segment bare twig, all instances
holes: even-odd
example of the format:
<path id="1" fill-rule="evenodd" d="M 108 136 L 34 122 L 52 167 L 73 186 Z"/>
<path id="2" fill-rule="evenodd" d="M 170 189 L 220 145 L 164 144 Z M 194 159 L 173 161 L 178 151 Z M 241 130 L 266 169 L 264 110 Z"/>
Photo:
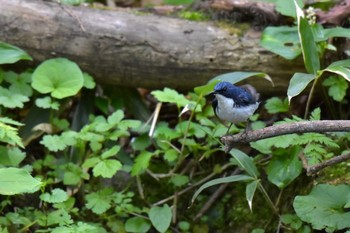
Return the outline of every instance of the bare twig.
<path id="1" fill-rule="evenodd" d="M 221 138 L 221 140 L 225 145 L 225 152 L 227 153 L 233 148 L 236 143 L 246 143 L 263 139 L 289 134 L 295 133 L 318 132 L 341 132 L 350 131 L 350 120 L 323 120 L 321 121 L 310 121 L 298 122 L 267 127 L 259 130 L 249 131 L 234 135 L 226 135 Z"/>
<path id="2" fill-rule="evenodd" d="M 312 166 L 307 166 L 306 171 L 307 169 L 307 175 L 312 175 L 316 173 L 324 168 L 337 164 L 346 160 L 350 159 L 350 153 L 348 153 L 346 154 L 337 156 L 323 162 Z"/>

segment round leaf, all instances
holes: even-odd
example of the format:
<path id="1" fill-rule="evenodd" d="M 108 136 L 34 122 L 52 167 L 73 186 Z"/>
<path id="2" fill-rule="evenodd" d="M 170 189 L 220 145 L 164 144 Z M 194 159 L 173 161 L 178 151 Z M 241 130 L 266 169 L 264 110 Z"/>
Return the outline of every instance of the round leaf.
<path id="1" fill-rule="evenodd" d="M 165 205 L 162 207 L 156 206 L 152 207 L 149 213 L 149 216 L 153 226 L 155 227 L 157 231 L 162 233 L 166 231 L 169 227 L 171 222 L 172 214 L 171 208 L 167 205 Z"/>
<path id="2" fill-rule="evenodd" d="M 54 97 L 60 99 L 77 94 L 78 91 L 83 87 L 84 79 L 83 75 L 80 69 L 77 64 L 67 59 L 63 58 L 54 58 L 56 59 L 51 59 L 44 62 L 40 65 L 37 68 L 34 72 L 32 78 L 32 87 L 39 92 L 44 94 L 49 93 Z"/>

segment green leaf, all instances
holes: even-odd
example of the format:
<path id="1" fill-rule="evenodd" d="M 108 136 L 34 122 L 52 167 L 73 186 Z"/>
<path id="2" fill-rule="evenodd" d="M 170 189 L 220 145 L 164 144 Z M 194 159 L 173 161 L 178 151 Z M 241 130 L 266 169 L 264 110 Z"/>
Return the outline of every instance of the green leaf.
<path id="1" fill-rule="evenodd" d="M 103 153 L 101 156 L 102 159 L 106 159 L 115 155 L 120 151 L 121 147 L 118 145 L 116 145 L 114 146 Z"/>
<path id="2" fill-rule="evenodd" d="M 178 157 L 179 156 L 179 152 L 177 150 L 173 149 L 169 149 L 165 151 L 164 155 L 164 159 L 169 162 L 174 162 Z"/>
<path id="3" fill-rule="evenodd" d="M 169 227 L 171 222 L 172 214 L 171 208 L 166 204 L 162 206 L 164 207 L 157 206 L 153 206 L 150 210 L 148 214 L 152 224 L 156 229 L 158 232 L 162 233 L 166 231 Z"/>
<path id="4" fill-rule="evenodd" d="M 276 7 L 276 11 L 277 11 L 283 15 L 288 16 L 292 16 L 290 17 L 296 18 L 296 9 L 294 4 L 293 1 L 287 0 L 276 0 L 275 3 Z M 302 8 L 304 7 L 304 4 L 302 0 L 297 0 L 297 4 Z"/>
<path id="5" fill-rule="evenodd" d="M 11 64 L 16 62 L 20 60 L 32 60 L 32 59 L 26 52 L 15 46 L 0 41 L 0 64 Z"/>
<path id="6" fill-rule="evenodd" d="M 250 176 L 244 175 L 235 175 L 233 176 L 229 176 L 227 177 L 214 179 L 202 185 L 194 194 L 191 200 L 192 204 L 193 203 L 197 196 L 205 189 L 212 186 L 225 183 L 230 183 L 240 181 L 254 181 L 254 178 Z"/>
<path id="7" fill-rule="evenodd" d="M 304 62 L 306 70 L 311 74 L 312 74 L 316 75 L 317 73 L 320 69 L 320 61 L 317 48 L 313 34 L 310 26 L 307 19 L 305 18 L 302 10 L 297 4 L 295 0 L 294 1 L 296 8 L 298 23 L 298 30 L 299 38 L 301 45 Z"/>
<path id="8" fill-rule="evenodd" d="M 17 166 L 23 161 L 26 156 L 26 154 L 16 147 L 10 148 L 4 146 L 0 146 L 0 164 L 4 166 Z"/>
<path id="9" fill-rule="evenodd" d="M 318 108 L 316 108 L 311 112 L 310 116 L 310 120 L 313 121 L 317 120 L 321 120 L 321 110 L 318 106 Z"/>
<path id="10" fill-rule="evenodd" d="M 215 80 L 210 82 L 207 83 L 207 84 L 200 86 L 194 88 L 194 92 L 198 95 L 202 95 L 203 96 L 207 95 L 212 92 L 215 86 L 219 81 L 220 83 L 220 80 Z"/>
<path id="11" fill-rule="evenodd" d="M 43 201 L 50 203 L 60 203 L 65 201 L 68 200 L 68 195 L 64 190 L 57 188 L 55 189 L 53 189 L 51 194 L 49 193 L 44 193 L 40 195 L 40 199 Z"/>
<path id="12" fill-rule="evenodd" d="M 86 207 L 96 214 L 101 214 L 107 211 L 111 206 L 111 202 L 112 198 L 113 190 L 112 188 L 105 188 L 105 189 L 86 195 Z"/>
<path id="13" fill-rule="evenodd" d="M 42 184 L 42 182 L 32 177 L 26 170 L 17 168 L 0 168 L 0 194 L 3 195 L 12 195 L 24 193 L 32 193 L 38 191 Z"/>
<path id="14" fill-rule="evenodd" d="M 261 46 L 266 49 L 283 57 L 290 60 L 296 58 L 302 53 L 300 45 L 298 32 L 297 27 L 278 26 L 280 27 L 267 27 L 263 32 L 261 42 Z"/>
<path id="15" fill-rule="evenodd" d="M 47 96 L 42 98 L 37 98 L 35 101 L 36 106 L 40 108 L 47 109 L 51 109 L 58 110 L 60 105 L 59 104 L 57 101 L 54 101 L 50 98 L 52 97 Z"/>
<path id="16" fill-rule="evenodd" d="M 350 186 L 346 185 L 340 185 L 334 186 L 327 184 L 320 184 L 315 186 L 309 195 L 305 196 L 296 196 L 293 205 L 297 215 L 303 221 L 312 224 L 313 228 L 317 230 L 321 230 L 324 229 L 328 232 L 332 232 L 336 230 L 340 230 L 345 229 L 350 227 L 350 212 L 347 211 L 344 206 L 348 202 L 349 198 L 350 190 Z"/>
<path id="17" fill-rule="evenodd" d="M 268 180 L 277 186 L 282 189 L 289 185 L 292 181 L 300 175 L 302 171 L 302 165 L 298 157 L 301 150 L 300 146 L 293 146 L 292 148 L 284 150 L 280 150 L 280 153 L 274 153 L 272 158 L 267 168 Z"/>
<path id="18" fill-rule="evenodd" d="M 250 209 L 251 211 L 252 209 L 252 203 L 254 195 L 260 181 L 259 180 L 255 180 L 251 182 L 252 183 L 247 184 L 246 189 L 246 198 L 248 202 Z"/>
<path id="19" fill-rule="evenodd" d="M 152 157 L 152 153 L 151 153 L 147 151 L 142 151 L 137 157 L 135 160 L 135 162 L 132 167 L 131 174 L 134 176 L 138 175 L 145 171 L 148 167 L 149 165 L 149 163 Z"/>
<path id="20" fill-rule="evenodd" d="M 88 89 L 92 89 L 95 88 L 96 84 L 94 81 L 93 77 L 87 73 L 84 72 L 83 75 L 84 80 L 83 85 L 84 87 Z"/>
<path id="21" fill-rule="evenodd" d="M 332 65 L 323 70 L 324 71 L 326 71 L 334 73 L 339 75 L 345 79 L 350 82 L 350 70 L 347 68 L 343 66 L 340 65 L 338 66 L 330 64 Z"/>
<path id="22" fill-rule="evenodd" d="M 69 163 L 64 166 L 64 170 L 63 183 L 66 185 L 76 185 L 80 183 L 82 178 L 84 179 L 88 179 L 89 177 L 89 175 L 83 171 L 81 167 L 77 165 L 72 163 Z"/>
<path id="23" fill-rule="evenodd" d="M 67 97 L 76 95 L 83 86 L 84 78 L 82 73 L 80 69 L 77 64 L 67 59 L 63 58 L 53 58 L 45 61 L 36 68 L 32 76 L 32 87 L 39 92 L 45 94 L 49 93 L 55 98 L 61 99 Z"/>
<path id="24" fill-rule="evenodd" d="M 159 90 L 153 91 L 151 93 L 157 100 L 161 102 L 172 103 L 176 104 L 178 107 L 182 107 L 185 106 L 191 102 L 184 96 L 185 95 L 180 94 L 176 91 L 172 89 L 168 88 L 164 88 L 163 92 Z"/>
<path id="25" fill-rule="evenodd" d="M 349 38 L 350 36 L 349 32 L 349 28 L 335 27 L 334 28 L 330 28 L 324 29 L 324 33 L 326 38 L 341 37 L 345 37 Z"/>
<path id="26" fill-rule="evenodd" d="M 113 159 L 107 159 L 99 162 L 93 169 L 93 174 L 95 177 L 100 176 L 106 178 L 111 178 L 116 172 L 122 168 L 122 164 L 117 160 Z"/>
<path id="27" fill-rule="evenodd" d="M 124 112 L 122 110 L 118 110 L 116 111 L 107 118 L 107 122 L 111 125 L 117 125 L 124 117 Z"/>
<path id="28" fill-rule="evenodd" d="M 172 182 L 175 186 L 179 187 L 184 185 L 188 183 L 189 181 L 189 177 L 185 175 L 183 175 L 175 174 L 175 175 L 171 177 L 170 182 Z"/>
<path id="29" fill-rule="evenodd" d="M 289 225 L 292 229 L 297 230 L 301 227 L 303 223 L 302 222 L 297 216 L 293 214 L 294 215 L 290 214 L 285 214 L 281 215 L 281 220 L 284 224 Z"/>
<path id="30" fill-rule="evenodd" d="M 60 136 L 56 135 L 45 135 L 40 142 L 40 144 L 44 145 L 45 147 L 51 151 L 57 152 L 58 151 L 64 150 L 67 146 L 62 140 Z"/>
<path id="31" fill-rule="evenodd" d="M 348 88 L 348 83 L 345 79 L 338 76 L 331 76 L 324 80 L 322 84 L 327 87 L 329 87 L 328 90 L 328 95 L 332 97 L 334 100 L 339 102 L 343 100 L 346 94 L 346 92 Z"/>
<path id="32" fill-rule="evenodd" d="M 208 81 L 211 82 L 216 81 L 218 80 L 230 82 L 234 84 L 241 81 L 251 77 L 257 77 L 266 79 L 268 81 L 274 86 L 274 84 L 270 76 L 265 73 L 259 72 L 230 72 L 232 73 L 227 73 L 217 76 L 210 80 Z M 213 90 L 212 88 L 211 92 Z"/>
<path id="33" fill-rule="evenodd" d="M 151 227 L 150 223 L 145 219 L 140 217 L 131 217 L 133 218 L 128 218 L 128 219 L 125 224 L 125 229 L 127 232 L 138 233 L 143 233 L 148 232 Z"/>
<path id="34" fill-rule="evenodd" d="M 23 108 L 24 104 L 22 103 L 29 101 L 29 98 L 26 96 L 21 94 L 15 93 L 13 93 L 9 90 L 2 87 L 0 87 L 0 105 L 2 105 L 7 108 Z"/>
<path id="35" fill-rule="evenodd" d="M 259 175 L 259 173 L 251 157 L 250 157 L 241 151 L 237 149 L 232 149 L 230 152 L 230 153 L 235 159 L 240 167 L 246 171 L 250 176 L 255 178 L 257 179 Z"/>
<path id="36" fill-rule="evenodd" d="M 295 73 L 291 79 L 289 84 L 287 93 L 289 102 L 290 102 L 292 98 L 300 94 L 307 86 L 311 81 L 315 80 L 316 76 L 312 74 L 299 73 Z"/>
<path id="37" fill-rule="evenodd" d="M 149 146 L 152 144 L 152 143 L 148 134 L 143 134 L 137 137 L 132 140 L 131 145 L 134 151 L 140 151 L 144 150 Z"/>
<path id="38" fill-rule="evenodd" d="M 288 100 L 286 97 L 282 102 L 282 99 L 277 97 L 272 97 L 266 101 L 265 108 L 267 109 L 268 113 L 273 114 L 279 113 L 288 112 L 289 108 L 289 105 Z"/>

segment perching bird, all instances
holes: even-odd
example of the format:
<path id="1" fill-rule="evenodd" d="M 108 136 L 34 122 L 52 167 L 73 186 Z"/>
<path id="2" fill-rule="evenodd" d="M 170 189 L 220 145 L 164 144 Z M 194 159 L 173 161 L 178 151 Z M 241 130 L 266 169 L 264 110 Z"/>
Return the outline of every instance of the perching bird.
<path id="1" fill-rule="evenodd" d="M 213 108 L 216 115 L 221 121 L 229 122 L 231 123 L 229 127 L 227 133 L 234 122 L 236 124 L 242 122 L 246 122 L 250 116 L 252 116 L 257 109 L 260 103 L 258 99 L 259 99 L 259 95 L 256 91 L 255 88 L 250 85 L 246 85 L 238 87 L 229 82 L 218 82 L 214 88 L 213 95 L 214 93 L 215 97 L 212 103 Z"/>

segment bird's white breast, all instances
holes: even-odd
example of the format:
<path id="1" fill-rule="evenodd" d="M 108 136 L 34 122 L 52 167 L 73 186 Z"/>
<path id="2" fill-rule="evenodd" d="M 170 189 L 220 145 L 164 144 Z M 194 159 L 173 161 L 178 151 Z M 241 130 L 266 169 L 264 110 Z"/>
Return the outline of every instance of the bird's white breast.
<path id="1" fill-rule="evenodd" d="M 259 105 L 259 101 L 254 104 L 247 106 L 237 107 L 233 107 L 235 104 L 233 99 L 225 97 L 222 95 L 217 94 L 214 96 L 216 96 L 218 103 L 216 110 L 216 114 L 221 120 L 231 122 L 236 124 L 242 122 L 247 121 L 248 118 L 254 114 Z"/>

